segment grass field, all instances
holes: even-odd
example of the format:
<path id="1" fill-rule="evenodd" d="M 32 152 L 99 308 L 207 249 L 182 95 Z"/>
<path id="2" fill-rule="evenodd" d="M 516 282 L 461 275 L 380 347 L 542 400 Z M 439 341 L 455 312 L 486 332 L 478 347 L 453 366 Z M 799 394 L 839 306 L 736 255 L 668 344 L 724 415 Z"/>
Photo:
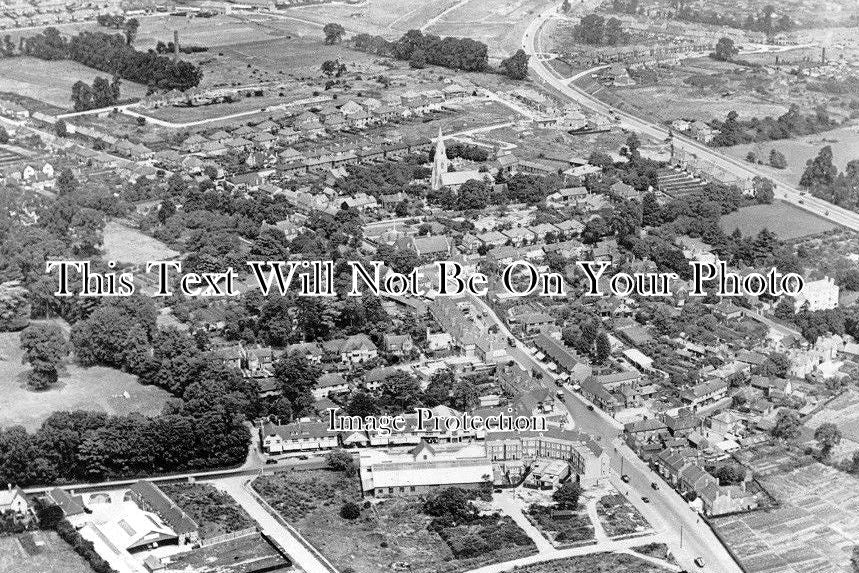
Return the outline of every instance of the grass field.
<path id="1" fill-rule="evenodd" d="M 555 560 L 523 567 L 515 569 L 519 573 L 665 573 L 669 570 L 628 554 L 610 553 L 595 553 L 588 555 Z"/>
<path id="2" fill-rule="evenodd" d="M 797 185 L 806 166 L 806 161 L 813 159 L 825 145 L 831 146 L 833 153 L 833 164 L 842 172 L 847 163 L 854 159 L 859 159 L 859 127 L 844 127 L 831 131 L 789 140 L 782 140 L 770 142 L 746 144 L 721 149 L 719 150 L 738 159 L 746 160 L 747 152 L 752 151 L 766 163 L 771 150 L 775 149 L 784 154 L 788 165 L 787 169 L 781 170 L 765 166 L 761 166 L 765 171 L 769 171 L 773 176 L 793 184 Z"/>
<path id="3" fill-rule="evenodd" d="M 16 57 L 0 59 L 0 81 L 3 91 L 10 91 L 48 103 L 64 109 L 72 110 L 71 93 L 72 86 L 78 79 L 90 84 L 98 75 L 110 79 L 110 74 L 98 71 L 71 61 L 48 61 L 30 57 Z M 121 99 L 139 98 L 146 94 L 147 87 L 123 80 L 120 85 Z"/>
<path id="4" fill-rule="evenodd" d="M 91 567 L 65 542 L 53 532 L 37 531 L 20 535 L 0 537 L 0 573 L 92 573 Z M 33 542 L 29 542 L 24 537 L 30 537 Z"/>
<path id="5" fill-rule="evenodd" d="M 25 377 L 30 367 L 21 363 L 22 355 L 18 333 L 0 333 L 0 428 L 19 424 L 31 431 L 36 430 L 52 412 L 63 410 L 81 410 L 100 411 L 123 415 L 136 411 L 150 416 L 159 413 L 170 395 L 157 387 L 140 385 L 134 376 L 109 368 L 102 367 L 82 368 L 72 364 L 65 367 L 56 385 L 46 391 L 36 392 L 28 388 Z"/>
<path id="6" fill-rule="evenodd" d="M 179 254 L 157 240 L 138 231 L 116 222 L 109 222 L 105 227 L 103 235 L 105 255 L 107 259 L 130 264 L 144 264 L 149 261 L 174 259 Z"/>
<path id="7" fill-rule="evenodd" d="M 756 235 L 765 228 L 774 233 L 782 240 L 788 240 L 810 236 L 829 231 L 837 227 L 834 224 L 785 202 L 776 201 L 769 205 L 755 205 L 742 208 L 720 218 L 720 224 L 725 233 L 731 233 L 738 228 L 744 236 Z"/>
<path id="8" fill-rule="evenodd" d="M 597 503 L 597 512 L 604 530 L 608 536 L 612 538 L 646 531 L 651 529 L 650 525 L 637 509 L 623 496 L 619 494 L 613 494 L 602 497 Z"/>

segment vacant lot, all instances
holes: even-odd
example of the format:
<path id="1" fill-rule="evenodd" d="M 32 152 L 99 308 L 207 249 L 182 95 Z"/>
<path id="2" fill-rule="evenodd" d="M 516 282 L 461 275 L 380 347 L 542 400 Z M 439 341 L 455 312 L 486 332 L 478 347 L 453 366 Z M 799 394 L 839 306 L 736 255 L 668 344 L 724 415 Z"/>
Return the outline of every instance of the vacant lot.
<path id="1" fill-rule="evenodd" d="M 831 402 L 805 422 L 805 426 L 812 431 L 824 423 L 830 422 L 836 424 L 843 436 L 842 440 L 835 448 L 833 452 L 833 459 L 840 460 L 848 457 L 859 448 L 859 391 L 849 390 Z"/>
<path id="2" fill-rule="evenodd" d="M 374 573 L 400 567 L 419 573 L 442 572 L 472 569 L 481 564 L 509 560 L 533 552 L 533 544 L 525 537 L 529 547 L 520 547 L 505 541 L 526 535 L 508 518 L 482 517 L 477 524 L 469 525 L 469 532 L 460 531 L 465 525 L 444 530 L 450 539 L 458 541 L 471 534 L 483 539 L 499 537 L 489 546 L 496 549 L 473 559 L 457 559 L 451 548 L 440 535 L 427 529 L 432 518 L 423 513 L 421 498 L 390 499 L 377 503 L 365 503 L 361 498 L 357 480 L 335 472 L 320 470 L 287 472 L 259 478 L 254 482 L 255 489 L 341 570 L 349 567 L 357 573 Z M 340 508 L 349 500 L 362 506 L 360 518 L 347 520 L 339 515 Z"/>
<path id="3" fill-rule="evenodd" d="M 257 571 L 279 571 L 286 570 L 292 563 L 260 535 L 249 535 L 237 539 L 182 553 L 170 557 L 168 567 L 170 571 L 181 571 L 185 573 L 249 573 Z"/>
<path id="4" fill-rule="evenodd" d="M 0 537 L 0 573 L 92 573 L 91 567 L 65 542 L 53 532 L 38 531 L 14 536 Z"/>
<path id="5" fill-rule="evenodd" d="M 72 110 L 71 88 L 76 81 L 81 80 L 91 84 L 98 75 L 110 79 L 110 73 L 101 72 L 71 61 L 48 61 L 30 57 L 16 57 L 0 59 L 0 84 L 3 90 L 13 92 L 45 102 L 67 110 Z M 145 86 L 126 81 L 121 81 L 120 98 L 124 100 L 142 97 L 146 94 Z"/>
<path id="6" fill-rule="evenodd" d="M 68 365 L 60 375 L 59 382 L 49 390 L 36 392 L 28 388 L 25 377 L 30 367 L 23 365 L 18 333 L 0 333 L 0 428 L 20 424 L 33 432 L 52 412 L 64 410 L 81 410 L 100 411 L 123 415 L 136 411 L 150 416 L 160 412 L 169 395 L 164 390 L 151 386 L 143 386 L 138 383 L 136 377 L 110 368 L 101 367 L 81 368 L 75 365 Z"/>
<path id="7" fill-rule="evenodd" d="M 597 511 L 602 525 L 607 535 L 611 538 L 643 532 L 651 529 L 649 523 L 633 505 L 623 496 L 619 494 L 613 494 L 602 497 L 597 503 Z"/>
<path id="8" fill-rule="evenodd" d="M 532 505 L 528 514 L 530 519 L 541 532 L 545 536 L 552 541 L 559 547 L 577 546 L 593 540 L 595 536 L 594 527 L 584 509 L 574 512 L 558 511 L 548 506 Z"/>
<path id="9" fill-rule="evenodd" d="M 254 527 L 256 523 L 247 513 L 229 494 L 217 490 L 214 486 L 207 484 L 199 484 L 179 483 L 161 485 L 161 489 L 182 509 L 192 517 L 201 527 L 201 536 L 205 539 Z"/>
<path id="10" fill-rule="evenodd" d="M 811 236 L 830 231 L 836 228 L 834 224 L 790 204 L 780 201 L 776 201 L 769 205 L 755 205 L 742 208 L 720 218 L 720 224 L 725 233 L 731 233 L 738 228 L 744 236 L 752 236 L 756 235 L 765 228 L 774 233 L 782 240 L 788 240 Z"/>
<path id="11" fill-rule="evenodd" d="M 168 260 L 175 258 L 178 253 L 157 240 L 136 230 L 115 222 L 109 222 L 104 229 L 104 248 L 106 258 L 121 263 L 137 265 L 145 264 L 147 261 Z"/>
<path id="12" fill-rule="evenodd" d="M 595 553 L 583 556 L 562 559 L 526 566 L 516 570 L 520 573 L 665 573 L 668 569 L 660 567 L 651 563 L 627 554 L 609 553 Z"/>
<path id="13" fill-rule="evenodd" d="M 859 480 L 835 469 L 816 463 L 787 473 L 770 475 L 762 480 L 762 485 L 782 503 L 780 507 L 767 511 L 715 519 L 714 523 L 746 570 L 752 573 L 777 571 L 787 573 L 851 570 L 850 556 L 859 534 L 859 522 L 856 517 L 859 507 Z"/>

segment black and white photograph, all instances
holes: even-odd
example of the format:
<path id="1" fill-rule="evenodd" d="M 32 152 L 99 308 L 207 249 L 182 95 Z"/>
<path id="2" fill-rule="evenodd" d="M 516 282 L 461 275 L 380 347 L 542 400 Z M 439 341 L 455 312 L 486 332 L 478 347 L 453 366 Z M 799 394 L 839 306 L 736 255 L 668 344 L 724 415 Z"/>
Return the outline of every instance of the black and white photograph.
<path id="1" fill-rule="evenodd" d="M 0 573 L 859 573 L 859 1 L 851 0 L 0 0 Z"/>

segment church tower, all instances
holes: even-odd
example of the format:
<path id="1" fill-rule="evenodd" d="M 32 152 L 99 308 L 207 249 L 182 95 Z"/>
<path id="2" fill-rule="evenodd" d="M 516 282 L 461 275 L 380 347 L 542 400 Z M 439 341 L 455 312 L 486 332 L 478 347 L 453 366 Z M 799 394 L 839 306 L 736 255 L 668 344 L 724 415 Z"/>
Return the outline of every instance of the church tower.
<path id="1" fill-rule="evenodd" d="M 441 129 L 440 126 L 436 145 L 431 178 L 431 188 L 436 191 L 442 187 L 442 174 L 447 172 L 450 163 L 447 156 Z"/>

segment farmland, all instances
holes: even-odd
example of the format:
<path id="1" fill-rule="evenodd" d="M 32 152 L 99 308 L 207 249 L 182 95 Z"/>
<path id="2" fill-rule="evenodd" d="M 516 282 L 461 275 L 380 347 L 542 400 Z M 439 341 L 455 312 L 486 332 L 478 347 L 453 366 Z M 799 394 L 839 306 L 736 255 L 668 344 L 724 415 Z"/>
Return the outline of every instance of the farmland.
<path id="1" fill-rule="evenodd" d="M 18 333 L 0 333 L 0 428 L 19 424 L 31 431 L 35 431 L 52 412 L 64 410 L 83 410 L 100 411 L 122 415 L 138 412 L 148 415 L 159 413 L 169 396 L 166 392 L 156 387 L 140 385 L 134 376 L 106 367 L 81 368 L 73 364 L 66 366 L 65 371 L 61 371 L 59 381 L 54 387 L 42 392 L 31 391 L 27 386 L 25 378 L 28 366 L 21 363 L 22 354 Z"/>
<path id="2" fill-rule="evenodd" d="M 71 61 L 49 61 L 28 57 L 18 57 L 14 58 L 4 58 L 0 64 L 0 83 L 5 91 L 14 92 L 23 96 L 27 96 L 64 109 L 72 110 L 71 89 L 75 81 L 82 80 L 90 85 L 98 75 L 109 78 L 110 75 Z M 146 87 L 135 83 L 123 81 L 120 88 L 122 99 L 140 98 L 146 94 Z"/>
<path id="3" fill-rule="evenodd" d="M 835 229 L 835 225 L 821 218 L 782 201 L 777 201 L 768 205 L 756 205 L 744 207 L 721 218 L 720 225 L 727 234 L 739 229 L 744 236 L 756 235 L 765 228 L 774 233 L 782 240 L 791 240 L 819 234 Z"/>

